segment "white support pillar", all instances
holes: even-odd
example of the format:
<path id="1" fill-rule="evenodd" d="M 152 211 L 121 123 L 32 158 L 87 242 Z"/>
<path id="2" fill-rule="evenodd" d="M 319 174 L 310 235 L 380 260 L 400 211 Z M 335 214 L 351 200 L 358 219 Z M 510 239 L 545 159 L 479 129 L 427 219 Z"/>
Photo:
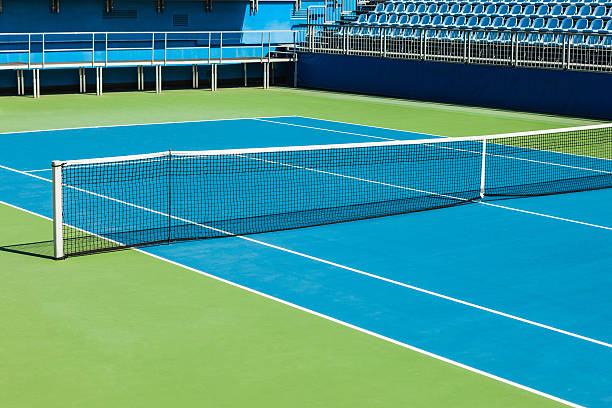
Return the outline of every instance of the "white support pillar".
<path id="1" fill-rule="evenodd" d="M 160 94 L 162 91 L 162 67 L 161 65 L 157 65 L 155 66 L 156 72 L 156 93 Z"/>
<path id="2" fill-rule="evenodd" d="M 102 67 L 96 67 L 96 94 L 100 97 L 103 93 L 103 76 Z"/>
<path id="3" fill-rule="evenodd" d="M 192 64 L 192 85 L 193 89 L 198 89 L 199 87 L 199 75 L 198 66 L 194 64 L 193 66 Z"/>
<path id="4" fill-rule="evenodd" d="M 25 83 L 23 69 L 17 69 L 16 73 L 17 79 L 17 95 L 21 96 L 26 94 L 25 93 Z"/>
<path id="5" fill-rule="evenodd" d="M 269 87 L 269 83 L 270 69 L 269 64 L 268 62 L 264 62 L 263 65 L 263 87 L 264 89 L 268 89 Z"/>
<path id="6" fill-rule="evenodd" d="M 243 69 L 244 83 L 244 87 L 247 87 L 248 85 L 248 68 L 247 70 L 248 65 L 247 63 L 243 63 Z"/>
<path id="7" fill-rule="evenodd" d="M 40 69 L 36 68 L 32 70 L 33 74 L 33 97 L 35 98 L 39 98 L 40 96 Z"/>
<path id="8" fill-rule="evenodd" d="M 52 176 L 53 198 L 53 229 L 54 251 L 54 255 L 56 259 L 60 259 L 64 257 L 63 238 L 63 211 L 62 213 L 63 206 L 62 199 L 63 201 L 62 188 L 62 164 L 58 161 L 54 161 L 52 164 Z"/>
<path id="9" fill-rule="evenodd" d="M 211 67 L 211 91 L 216 91 L 217 89 L 217 84 L 218 75 L 217 67 L 218 69 L 218 64 L 212 64 Z"/>
<path id="10" fill-rule="evenodd" d="M 86 72 L 85 68 L 81 67 L 80 69 L 79 67 L 79 79 L 80 89 L 80 93 L 86 93 L 87 91 L 86 76 Z"/>
<path id="11" fill-rule="evenodd" d="M 142 66 L 137 66 L 137 90 L 139 91 L 143 91 L 144 89 L 144 67 Z"/>

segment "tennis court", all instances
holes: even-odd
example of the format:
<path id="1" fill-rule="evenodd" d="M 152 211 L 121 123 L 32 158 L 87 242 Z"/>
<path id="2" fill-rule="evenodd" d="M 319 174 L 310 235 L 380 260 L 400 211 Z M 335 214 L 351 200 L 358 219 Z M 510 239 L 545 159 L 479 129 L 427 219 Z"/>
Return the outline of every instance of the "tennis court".
<path id="1" fill-rule="evenodd" d="M 211 277 L 300 310 L 398 346 L 405 352 L 420 354 L 485 378 L 539 398 L 535 401 L 516 399 L 523 406 L 558 402 L 578 406 L 606 406 L 612 399 L 612 378 L 609 373 L 612 359 L 610 300 L 612 241 L 611 189 L 505 200 L 478 201 L 478 188 L 467 197 L 472 203 L 441 209 L 280 231 L 269 232 L 216 239 L 194 240 L 141 247 L 138 251 L 197 272 L 200 279 Z M 123 126 L 110 126 L 2 134 L 0 202 L 52 219 L 51 161 L 132 155 L 153 152 L 259 148 L 436 139 L 436 135 L 297 116 L 262 117 Z M 116 256 L 116 252 L 52 262 L 53 242 L 38 242 L 15 242 L 3 247 L 5 253 L 23 257 L 30 255 L 42 262 L 79 263 Z M 455 163 L 462 180 L 480 177 L 480 156 Z M 611 161 L 581 158 L 595 166 L 609 184 Z M 236 334 L 249 336 L 237 323 Z M 143 277 L 126 275 L 127 283 Z M 432 377 L 426 381 L 448 381 L 443 377 Z M 560 154 L 545 153 L 553 162 Z M 167 289 L 181 294 L 180 286 Z M 156 289 L 163 300 L 163 288 Z M 500 405 L 506 396 L 499 394 Z"/>

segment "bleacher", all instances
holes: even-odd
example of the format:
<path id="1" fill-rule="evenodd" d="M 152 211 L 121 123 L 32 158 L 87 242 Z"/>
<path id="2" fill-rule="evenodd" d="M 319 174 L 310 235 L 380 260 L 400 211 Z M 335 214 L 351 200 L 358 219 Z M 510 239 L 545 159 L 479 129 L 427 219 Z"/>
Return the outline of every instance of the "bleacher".
<path id="1" fill-rule="evenodd" d="M 403 58 L 413 58 L 495 64 L 538 66 L 542 67 L 605 71 L 612 71 L 612 1 L 604 0 L 543 1 L 499 0 L 390 0 L 378 3 L 373 10 L 359 14 L 356 21 L 349 23 L 328 24 L 324 27 L 310 27 L 307 45 L 311 51 Z"/>

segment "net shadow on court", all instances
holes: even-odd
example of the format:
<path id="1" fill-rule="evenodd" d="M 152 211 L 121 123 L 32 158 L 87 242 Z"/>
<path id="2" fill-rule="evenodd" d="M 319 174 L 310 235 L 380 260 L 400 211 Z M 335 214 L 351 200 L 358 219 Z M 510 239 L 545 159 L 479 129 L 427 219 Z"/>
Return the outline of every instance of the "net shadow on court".
<path id="1" fill-rule="evenodd" d="M 48 259 L 54 259 L 54 245 L 52 239 L 47 241 L 42 241 L 9 245 L 0 246 L 0 251 L 5 252 L 27 256 Z"/>

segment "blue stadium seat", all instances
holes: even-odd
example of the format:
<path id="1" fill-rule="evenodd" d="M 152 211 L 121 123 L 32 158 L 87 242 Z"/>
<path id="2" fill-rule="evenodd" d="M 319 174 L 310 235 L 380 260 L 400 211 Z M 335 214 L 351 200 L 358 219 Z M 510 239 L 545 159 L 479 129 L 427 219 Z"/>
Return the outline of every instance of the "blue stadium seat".
<path id="1" fill-rule="evenodd" d="M 572 18 L 566 17 L 568 18 L 564 18 L 561 23 L 559 29 L 559 31 L 568 31 L 573 28 L 573 26 L 574 22 Z"/>
<path id="2" fill-rule="evenodd" d="M 401 3 L 397 4 L 393 12 L 393 13 L 397 15 L 398 14 L 404 14 L 405 9 L 405 5 L 404 3 Z"/>
<path id="3" fill-rule="evenodd" d="M 415 13 L 416 9 L 416 5 L 413 3 L 408 3 L 405 8 L 404 13 L 407 14 L 411 14 Z"/>
<path id="4" fill-rule="evenodd" d="M 563 16 L 569 17 L 573 17 L 574 16 L 577 14 L 577 7 L 574 5 L 568 5 L 565 10 L 563 14 Z"/>
<path id="5" fill-rule="evenodd" d="M 447 27 L 453 27 L 455 23 L 455 18 L 452 16 L 446 16 L 443 21 L 442 26 Z"/>
<path id="6" fill-rule="evenodd" d="M 385 4 L 383 3 L 378 3 L 375 8 L 373 12 L 375 14 L 381 14 L 383 13 L 385 8 Z"/>
<path id="7" fill-rule="evenodd" d="M 539 17 L 534 20 L 533 21 L 532 26 L 528 29 L 533 30 L 539 30 L 545 27 L 545 22 L 543 18 Z"/>
<path id="8" fill-rule="evenodd" d="M 484 5 L 479 3 L 475 4 L 471 12 L 466 14 L 469 16 L 471 15 L 480 16 L 484 14 Z"/>
<path id="9" fill-rule="evenodd" d="M 609 21 L 608 21 L 605 27 L 601 32 L 604 33 L 612 34 L 612 20 L 611 20 Z"/>
<path id="10" fill-rule="evenodd" d="M 556 43 L 557 41 L 558 34 L 552 33 L 559 28 L 559 20 L 556 18 L 550 18 L 547 22 L 546 27 L 545 27 L 547 31 L 541 35 L 540 39 L 540 43 L 547 45 Z"/>
<path id="11" fill-rule="evenodd" d="M 389 15 L 387 19 L 387 25 L 397 25 L 398 17 L 398 15 L 396 14 L 391 14 L 393 15 Z"/>
<path id="12" fill-rule="evenodd" d="M 517 4 L 515 5 L 513 5 L 510 11 L 510 15 L 513 16 L 518 17 L 523 15 L 522 10 L 522 6 L 521 6 Z"/>
<path id="13" fill-rule="evenodd" d="M 497 5 L 495 4 L 488 4 L 485 9 L 484 14 L 486 15 L 493 16 L 497 14 Z"/>
<path id="14" fill-rule="evenodd" d="M 550 18 L 557 17 L 561 16 L 563 13 L 563 8 L 562 6 L 557 4 L 557 5 L 552 6 L 549 13 L 544 17 L 546 17 Z"/>
<path id="15" fill-rule="evenodd" d="M 430 4 L 428 8 L 427 9 L 427 14 L 433 15 L 434 14 L 437 12 L 437 4 Z"/>
<path id="16" fill-rule="evenodd" d="M 368 20 L 367 19 L 367 24 L 371 25 L 376 23 L 377 21 L 377 15 L 375 14 L 370 14 Z"/>
<path id="17" fill-rule="evenodd" d="M 387 24 L 388 16 L 385 14 L 381 14 L 383 15 L 380 15 L 375 23 L 375 25 L 385 25 Z"/>
<path id="18" fill-rule="evenodd" d="M 578 14 L 579 17 L 586 17 L 591 15 L 592 11 L 590 6 L 584 5 L 580 7 Z"/>
<path id="19" fill-rule="evenodd" d="M 608 49 L 612 49 L 612 36 L 604 36 L 599 46 Z"/>
<path id="20" fill-rule="evenodd" d="M 604 17 L 606 13 L 606 9 L 605 6 L 599 6 L 595 7 L 591 15 L 587 17 L 590 19 L 596 19 Z"/>
<path id="21" fill-rule="evenodd" d="M 466 24 L 468 28 L 475 28 L 478 24 L 479 20 L 477 16 L 470 16 Z"/>
<path id="22" fill-rule="evenodd" d="M 466 15 L 470 14 L 472 11 L 472 5 L 469 3 L 465 3 L 467 4 L 464 4 L 461 10 L 461 14 Z"/>
<path id="23" fill-rule="evenodd" d="M 500 4 L 496 11 L 495 15 L 500 16 L 505 16 L 509 14 L 509 8 L 508 4 Z"/>
<path id="24" fill-rule="evenodd" d="M 512 29 L 516 27 L 517 25 L 517 18 L 515 17 L 508 17 L 510 18 L 506 19 L 504 26 L 505 29 Z"/>
<path id="25" fill-rule="evenodd" d="M 549 6 L 547 5 L 542 5 L 538 7 L 536 12 L 534 16 L 532 17 L 543 17 L 547 16 L 550 12 Z"/>
<path id="26" fill-rule="evenodd" d="M 463 15 L 461 15 L 456 17 L 454 24 L 455 27 L 462 27 L 466 26 L 466 17 Z"/>
<path id="27" fill-rule="evenodd" d="M 585 31 L 591 33 L 597 33 L 601 30 L 603 29 L 604 25 L 603 20 L 599 19 L 594 19 L 596 20 L 592 20 L 590 25 L 589 26 Z"/>
<path id="28" fill-rule="evenodd" d="M 579 20 L 578 20 L 572 29 L 567 30 L 571 32 L 575 32 L 584 31 L 588 26 L 588 20 L 584 18 L 583 18 Z"/>
<path id="29" fill-rule="evenodd" d="M 366 24 L 367 22 L 368 15 L 366 14 L 361 14 L 356 21 L 355 24 L 359 25 L 362 24 Z"/>
<path id="30" fill-rule="evenodd" d="M 438 27 L 442 26 L 442 16 L 440 15 L 434 15 L 430 22 L 426 25 L 429 27 Z"/>
<path id="31" fill-rule="evenodd" d="M 499 42 L 499 38 L 501 34 L 499 31 L 490 31 L 487 35 L 485 39 L 488 42 Z M 490 25 L 491 28 L 495 29 L 499 29 L 503 27 L 504 21 L 503 17 L 495 17 Z"/>
<path id="32" fill-rule="evenodd" d="M 410 18 L 409 22 L 408 20 L 408 25 L 411 26 L 419 25 L 420 23 L 420 16 L 416 15 L 412 15 Z"/>
<path id="33" fill-rule="evenodd" d="M 450 12 L 450 10 L 451 4 L 446 3 L 441 5 L 440 4 L 438 11 L 439 14 L 448 15 L 452 14 Z"/>
<path id="34" fill-rule="evenodd" d="M 460 14 L 461 9 L 461 5 L 459 3 L 455 3 L 450 6 L 449 13 L 451 15 L 456 15 Z"/>
<path id="35" fill-rule="evenodd" d="M 405 14 L 401 16 L 400 17 L 398 21 L 397 21 L 396 25 L 400 26 L 407 25 L 409 18 L 409 16 Z"/>
<path id="36" fill-rule="evenodd" d="M 527 17 L 523 17 L 519 22 L 518 26 L 514 29 L 516 30 L 518 29 L 517 37 L 517 41 L 522 42 L 526 42 L 527 40 L 527 32 L 531 26 L 531 19 Z"/>
<path id="37" fill-rule="evenodd" d="M 492 22 L 491 17 L 487 16 L 481 18 L 476 28 L 481 29 L 486 29 L 491 28 Z"/>
<path id="38" fill-rule="evenodd" d="M 427 14 L 427 5 L 424 3 L 422 3 L 418 5 L 415 11 L 416 14 L 422 15 Z"/>
<path id="39" fill-rule="evenodd" d="M 535 5 L 533 4 L 527 4 L 523 10 L 523 15 L 532 17 L 531 16 L 535 15 Z"/>

